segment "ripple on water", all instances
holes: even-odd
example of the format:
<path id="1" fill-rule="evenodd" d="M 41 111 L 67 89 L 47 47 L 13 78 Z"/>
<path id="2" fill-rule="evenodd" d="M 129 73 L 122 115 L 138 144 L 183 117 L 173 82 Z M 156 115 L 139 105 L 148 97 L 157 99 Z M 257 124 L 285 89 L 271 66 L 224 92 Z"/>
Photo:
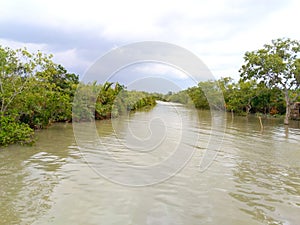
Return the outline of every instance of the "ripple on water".
<path id="1" fill-rule="evenodd" d="M 115 184 L 105 179 L 90 168 L 99 165 L 99 160 L 110 160 L 106 151 L 101 151 L 93 139 L 87 136 L 86 149 L 79 149 L 75 144 L 70 128 L 58 125 L 52 130 L 39 132 L 40 141 L 37 146 L 15 151 L 0 151 L 0 193 L 1 201 L 0 212 L 1 224 L 30 224 L 34 222 L 39 224 L 183 224 L 298 224 L 300 205 L 300 169 L 299 160 L 300 156 L 299 129 L 291 128 L 287 131 L 279 124 L 265 124 L 265 128 L 261 132 L 257 118 L 243 118 L 235 117 L 229 121 L 222 144 L 220 149 L 213 149 L 213 153 L 218 153 L 210 167 L 204 172 L 199 172 L 199 166 L 211 134 L 211 117 L 209 112 L 201 111 L 197 120 L 191 112 L 181 106 L 170 106 L 165 103 L 157 106 L 156 110 L 143 113 L 133 114 L 125 120 L 121 119 L 117 123 L 121 139 L 128 133 L 124 124 L 138 117 L 142 121 L 147 121 L 148 113 L 160 113 L 172 111 L 176 107 L 187 118 L 184 135 L 183 150 L 195 149 L 194 157 L 190 161 L 180 172 L 168 180 L 148 187 L 134 188 Z M 97 124 L 99 136 L 112 155 L 119 161 L 133 165 L 137 160 L 145 159 L 137 163 L 148 163 L 159 162 L 171 153 L 176 145 L 176 133 L 169 134 L 166 147 L 158 154 L 147 152 L 141 153 L 150 155 L 142 159 L 136 151 L 129 151 L 119 142 L 115 142 L 112 124 L 108 121 L 99 121 Z M 215 132 L 217 138 L 223 138 L 222 130 Z M 200 136 L 197 143 L 193 137 Z M 171 130 L 179 124 L 175 126 L 169 125 Z M 145 129 L 143 124 L 139 129 Z"/>

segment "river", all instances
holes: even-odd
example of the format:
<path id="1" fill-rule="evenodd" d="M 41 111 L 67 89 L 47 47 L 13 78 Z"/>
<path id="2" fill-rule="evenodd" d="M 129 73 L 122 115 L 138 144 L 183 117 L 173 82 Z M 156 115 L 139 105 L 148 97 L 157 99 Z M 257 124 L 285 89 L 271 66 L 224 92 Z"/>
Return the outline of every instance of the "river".
<path id="1" fill-rule="evenodd" d="M 200 172 L 199 165 L 202 160 L 211 137 L 211 115 L 209 111 L 194 111 L 181 105 L 163 103 L 159 103 L 152 110 L 135 112 L 127 116 L 112 120 L 96 121 L 96 128 L 102 147 L 109 150 L 116 162 L 129 164 L 133 166 L 146 166 L 164 164 L 171 155 L 181 151 L 192 155 L 180 169 L 172 174 L 169 170 L 158 171 L 151 177 L 138 177 L 131 171 L 124 172 L 120 166 L 118 170 L 109 167 L 111 158 L 103 155 L 103 151 L 79 148 L 75 140 L 72 124 L 55 124 L 48 129 L 36 132 L 37 140 L 35 146 L 25 146 L 13 145 L 0 150 L 0 224 L 90 224 L 139 225 L 186 224 L 190 225 L 209 224 L 228 224 L 232 225 L 243 224 L 300 224 L 300 123 L 293 120 L 288 128 L 284 126 L 281 119 L 263 119 L 264 129 L 261 129 L 258 119 L 254 116 L 242 117 L 226 115 L 226 129 L 219 131 L 222 142 L 214 160 L 206 170 Z M 141 143 L 147 151 L 133 148 Z M 195 134 L 199 140 L 195 142 Z M 101 165 L 106 165 L 103 171 Z M 130 150 L 128 146 L 134 147 Z"/>

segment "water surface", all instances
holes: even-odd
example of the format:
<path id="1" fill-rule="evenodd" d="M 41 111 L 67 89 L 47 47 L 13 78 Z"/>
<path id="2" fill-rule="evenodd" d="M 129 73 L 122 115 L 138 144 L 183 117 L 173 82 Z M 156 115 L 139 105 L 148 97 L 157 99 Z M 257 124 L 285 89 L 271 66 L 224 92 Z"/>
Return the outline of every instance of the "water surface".
<path id="1" fill-rule="evenodd" d="M 263 120 L 264 127 L 262 131 L 257 117 L 235 117 L 227 116 L 227 124 L 222 146 L 215 160 L 205 172 L 199 172 L 199 166 L 211 134 L 211 117 L 209 111 L 200 111 L 196 114 L 182 105 L 159 104 L 153 109 L 146 112 L 137 112 L 127 117 L 123 117 L 113 121 L 108 120 L 96 122 L 98 134 L 104 146 L 109 146 L 109 150 L 116 160 L 134 165 L 150 165 L 162 162 L 172 154 L 181 140 L 184 150 L 196 149 L 192 158 L 181 171 L 166 181 L 144 187 L 134 187 L 119 185 L 101 176 L 91 167 L 96 166 L 99 158 L 103 159 L 103 151 L 79 151 L 73 133 L 72 124 L 56 124 L 48 129 L 36 132 L 38 140 L 33 147 L 10 146 L 0 150 L 0 224 L 104 224 L 136 225 L 149 224 L 154 225 L 173 224 L 300 224 L 300 135 L 299 122 L 293 121 L 289 128 L 285 127 L 280 119 Z M 150 137 L 149 150 L 152 142 L 160 143 L 154 151 L 129 150 L 124 146 L 131 131 L 144 141 Z M 156 117 L 164 119 L 152 121 L 156 126 L 148 126 L 148 121 Z M 193 138 L 196 133 L 200 139 L 197 143 Z M 128 144 L 134 146 L 138 144 L 137 140 Z M 130 180 L 130 173 L 124 178 Z M 191 134 L 181 139 L 181 135 Z M 115 143 L 117 133 L 119 142 Z M 155 131 L 160 125 L 161 129 Z"/>

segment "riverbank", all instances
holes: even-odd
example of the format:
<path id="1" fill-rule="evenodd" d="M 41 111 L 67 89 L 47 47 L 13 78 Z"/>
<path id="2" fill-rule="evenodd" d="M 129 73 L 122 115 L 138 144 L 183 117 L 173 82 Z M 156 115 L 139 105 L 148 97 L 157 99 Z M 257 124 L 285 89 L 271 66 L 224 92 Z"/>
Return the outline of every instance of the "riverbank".
<path id="1" fill-rule="evenodd" d="M 66 94 L 68 100 L 64 102 L 60 102 L 61 98 L 52 98 L 51 102 L 56 107 L 50 107 L 46 103 L 50 100 L 45 98 L 43 102 L 35 102 L 30 99 L 24 98 L 25 107 L 16 110 L 12 108 L 5 113 L 0 114 L 0 146 L 6 146 L 10 144 L 17 143 L 22 145 L 27 144 L 33 144 L 35 140 L 34 134 L 35 130 L 46 129 L 54 123 L 61 122 L 84 121 L 88 121 L 92 119 L 101 120 L 115 118 L 124 113 L 130 111 L 134 111 L 145 108 L 150 108 L 156 105 L 155 97 L 145 92 L 133 91 L 127 91 L 125 86 L 119 84 L 107 83 L 100 85 L 94 83 L 92 84 L 78 84 L 73 86 L 72 95 Z"/>

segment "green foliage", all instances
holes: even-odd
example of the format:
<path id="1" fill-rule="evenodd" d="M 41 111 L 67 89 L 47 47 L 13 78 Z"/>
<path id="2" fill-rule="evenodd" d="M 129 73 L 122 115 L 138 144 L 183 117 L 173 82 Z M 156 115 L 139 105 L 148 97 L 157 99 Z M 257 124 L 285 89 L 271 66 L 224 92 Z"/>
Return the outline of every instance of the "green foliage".
<path id="1" fill-rule="evenodd" d="M 284 38 L 280 39 L 273 40 L 271 44 L 264 45 L 264 48 L 254 51 L 250 52 L 246 52 L 244 58 L 245 62 L 243 66 L 241 67 L 240 72 L 241 77 L 244 81 L 249 80 L 256 80 L 257 82 L 265 84 L 268 88 L 276 88 L 281 91 L 284 96 L 286 107 L 286 111 L 285 124 L 288 124 L 288 120 L 290 115 L 290 105 L 300 96 L 300 92 L 298 91 L 300 87 L 300 60 L 299 56 L 300 50 L 300 42 L 292 39 Z M 297 93 L 295 96 L 291 98 L 290 91 L 296 91 Z"/>
<path id="2" fill-rule="evenodd" d="M 33 130 L 26 124 L 15 121 L 15 119 L 10 116 L 2 116 L 4 115 L 0 116 L 0 146 L 5 146 L 9 144 L 16 143 L 27 144 L 31 144 L 33 141 Z"/>
<path id="3" fill-rule="evenodd" d="M 19 120 L 29 125 L 33 128 L 42 128 L 47 126 L 53 122 L 71 120 L 71 104 L 78 82 L 78 76 L 74 74 L 69 74 L 63 67 L 52 62 L 52 56 L 45 55 L 40 52 L 32 54 L 23 49 L 14 50 L 0 47 L 0 112 L 4 115 L 18 114 Z"/>
<path id="4" fill-rule="evenodd" d="M 14 128 L 18 133 L 12 132 L 17 138 L 10 138 L 11 141 L 6 141 L 2 143 L 21 142 L 20 139 L 23 138 L 25 143 L 27 142 L 26 127 L 30 127 L 35 129 L 47 127 L 53 122 L 62 121 L 70 121 L 72 117 L 72 102 L 78 83 L 78 76 L 74 74 L 70 74 L 60 65 L 53 63 L 51 55 L 45 55 L 40 52 L 33 54 L 29 53 L 26 49 L 21 49 L 13 50 L 9 48 L 4 48 L 0 46 L 0 115 L 6 116 L 2 118 L 10 118 L 13 114 L 14 121 L 8 119 L 6 125 L 1 128 L 6 129 L 6 133 L 1 129 L 2 135 L 7 135 L 7 139 L 12 136 L 7 132 Z"/>
<path id="5" fill-rule="evenodd" d="M 245 63 L 240 70 L 241 76 L 244 80 L 254 79 L 266 84 L 269 87 L 278 87 L 284 90 L 296 89 L 299 88 L 300 64 L 299 54 L 300 52 L 300 44 L 298 41 L 289 39 L 277 39 L 272 41 L 272 44 L 266 44 L 263 49 L 258 49 L 260 50 L 250 52 L 246 52 L 244 57 Z"/>
<path id="6" fill-rule="evenodd" d="M 79 84 L 76 95 L 73 102 L 73 119 L 76 121 L 91 121 L 92 119 L 96 119 L 100 120 L 113 118 L 125 113 L 146 107 L 151 107 L 156 104 L 155 100 L 156 100 L 155 96 L 144 92 L 136 91 L 127 91 L 126 88 L 118 83 L 115 84 L 108 82 L 102 85 L 98 85 L 95 81 L 94 83 L 84 84 Z"/>
<path id="7" fill-rule="evenodd" d="M 73 106 L 72 110 L 73 116 L 73 120 L 78 121 L 91 121 L 95 116 L 95 103 L 97 99 L 97 102 L 99 98 L 97 98 L 99 91 L 100 93 L 101 86 L 97 85 L 95 81 L 94 83 L 84 84 L 80 83 L 77 88 L 77 89 L 73 102 L 72 106 Z"/>
<path id="8" fill-rule="evenodd" d="M 199 87 L 194 87 L 188 88 L 187 92 L 190 98 L 189 104 L 195 106 L 195 108 L 202 109 L 209 109 L 209 105 L 206 97 L 202 89 L 198 86 Z"/>
<path id="9" fill-rule="evenodd" d="M 270 88 L 265 85 L 254 80 L 246 81 L 241 79 L 236 83 L 231 77 L 226 77 L 218 80 L 217 82 L 211 81 L 200 82 L 198 86 L 189 88 L 186 90 L 175 93 L 165 95 L 165 98 L 169 101 L 195 106 L 195 108 L 202 109 L 216 109 L 220 105 L 220 101 L 217 101 L 219 93 L 218 86 L 222 90 L 225 102 L 226 111 L 233 111 L 241 115 L 246 115 L 250 113 L 255 113 L 276 115 L 285 113 L 285 105 L 284 96 L 279 88 Z M 291 90 L 289 95 L 293 96 L 297 94 L 296 90 Z M 206 95 L 210 95 L 211 101 L 209 105 Z"/>
<path id="10" fill-rule="evenodd" d="M 168 94 L 164 97 L 161 96 L 159 100 L 169 101 L 172 102 L 184 104 L 188 104 L 190 100 L 190 98 L 188 94 L 187 90 L 183 90 L 173 94 L 171 93 Z"/>
<path id="11" fill-rule="evenodd" d="M 186 90 L 181 91 L 177 93 L 171 93 L 173 94 L 168 93 L 165 98 L 169 101 L 176 102 L 189 105 L 199 109 L 219 109 L 224 107 L 224 102 L 220 101 L 220 93 L 222 93 L 219 86 L 218 82 L 214 81 L 207 81 L 203 82 L 200 82 L 197 87 L 191 87 Z"/>
<path id="12" fill-rule="evenodd" d="M 274 39 L 271 44 L 264 45 L 264 48 L 250 52 L 246 52 L 244 58 L 245 62 L 240 71 L 241 78 L 238 82 L 234 82 L 230 77 L 221 78 L 218 83 L 223 93 L 225 102 L 226 109 L 240 114 L 257 113 L 261 113 L 274 115 L 279 114 L 286 114 L 285 123 L 288 123 L 288 119 L 290 111 L 290 105 L 294 102 L 300 100 L 300 44 L 298 41 L 289 39 Z M 213 100 L 218 98 L 218 85 L 212 81 L 200 82 L 197 87 L 192 87 L 184 91 L 177 93 L 170 93 L 165 96 L 168 100 L 185 104 L 193 104 L 196 108 L 205 109 L 218 108 L 220 101 Z M 192 101 L 187 101 L 183 96 L 186 92 Z M 207 99 L 209 96 L 210 104 Z"/>

